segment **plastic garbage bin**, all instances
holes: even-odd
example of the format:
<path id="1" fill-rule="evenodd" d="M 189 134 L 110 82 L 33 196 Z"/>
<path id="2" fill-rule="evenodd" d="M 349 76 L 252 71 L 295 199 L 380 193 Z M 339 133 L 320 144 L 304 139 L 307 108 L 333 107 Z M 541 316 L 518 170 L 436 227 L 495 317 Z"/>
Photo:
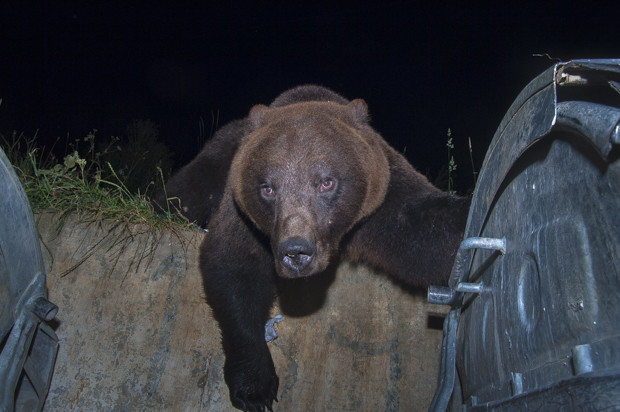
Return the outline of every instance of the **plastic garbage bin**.
<path id="1" fill-rule="evenodd" d="M 535 410 L 616 410 L 620 405 L 620 60 L 577 60 L 554 65 L 531 82 L 516 99 L 500 124 L 488 150 L 473 199 L 464 240 L 455 262 L 448 288 L 429 288 L 429 301 L 453 305 L 445 322 L 441 381 L 430 410 L 493 410 L 512 411 Z"/>
<path id="2" fill-rule="evenodd" d="M 29 204 L 21 185 L 2 149 L 0 149 L 0 411 L 41 411 L 48 392 L 58 347 L 58 340 L 53 330 L 45 323 L 55 318 L 58 308 L 46 299 L 45 274 L 38 236 Z"/>

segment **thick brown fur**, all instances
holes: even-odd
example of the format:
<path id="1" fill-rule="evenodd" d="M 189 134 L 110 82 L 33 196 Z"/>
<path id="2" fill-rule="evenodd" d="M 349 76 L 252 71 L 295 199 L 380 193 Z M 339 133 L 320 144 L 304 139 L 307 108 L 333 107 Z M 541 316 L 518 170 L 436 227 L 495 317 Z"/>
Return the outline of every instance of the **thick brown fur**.
<path id="1" fill-rule="evenodd" d="M 330 90 L 316 86 L 301 86 L 283 93 L 269 107 L 260 105 L 253 107 L 248 117 L 224 128 L 209 141 L 201 153 L 168 183 L 168 194 L 180 198 L 181 207 L 189 218 L 207 226 L 209 231 L 201 247 L 200 263 L 207 299 L 220 326 L 226 359 L 224 373 L 233 405 L 243 410 L 265 410 L 277 399 L 278 378 L 264 338 L 264 327 L 275 297 L 274 274 L 288 279 L 321 273 L 336 259 L 368 264 L 409 285 L 417 287 L 446 283 L 465 226 L 469 200 L 441 192 L 418 172 L 369 125 L 366 103 L 362 100 L 348 101 Z"/>

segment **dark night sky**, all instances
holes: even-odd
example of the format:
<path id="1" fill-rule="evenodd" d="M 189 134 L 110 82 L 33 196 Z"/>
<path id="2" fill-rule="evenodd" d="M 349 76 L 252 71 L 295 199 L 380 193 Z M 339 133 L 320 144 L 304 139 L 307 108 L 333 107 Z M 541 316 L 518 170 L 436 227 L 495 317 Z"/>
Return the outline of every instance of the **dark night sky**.
<path id="1" fill-rule="evenodd" d="M 553 61 L 531 55 L 542 52 L 561 59 L 620 57 L 619 5 L 589 2 L 499 2 L 485 7 L 472 6 L 472 2 L 387 2 L 255 2 L 251 3 L 225 2 L 215 6 L 209 2 L 97 2 L 91 1 L 1 2 L 0 13 L 0 130 L 4 135 L 14 129 L 50 139 L 68 134 L 75 138 L 84 136 L 90 129 L 97 128 L 100 136 L 121 135 L 132 118 L 150 119 L 160 125 L 160 138 L 172 148 L 177 164 L 191 159 L 198 149 L 198 123 L 201 115 L 210 129 L 212 113 L 219 113 L 219 124 L 246 115 L 252 104 L 269 102 L 286 88 L 305 83 L 315 83 L 330 87 L 350 99 L 360 97 L 368 101 L 374 127 L 398 150 L 404 150 L 412 163 L 423 172 L 433 175 L 445 161 L 446 129 L 452 128 L 459 163 L 467 169 L 466 138 L 471 136 L 479 166 L 501 117 L 522 88 Z"/>

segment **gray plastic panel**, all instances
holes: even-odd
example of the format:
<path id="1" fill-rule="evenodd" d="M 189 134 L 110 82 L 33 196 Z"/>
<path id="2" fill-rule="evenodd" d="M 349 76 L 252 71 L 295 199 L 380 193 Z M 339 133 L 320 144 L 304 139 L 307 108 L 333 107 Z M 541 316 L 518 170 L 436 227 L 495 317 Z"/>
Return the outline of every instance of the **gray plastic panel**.
<path id="1" fill-rule="evenodd" d="M 489 148 L 474 195 L 465 236 L 501 239 L 506 243 L 504 254 L 483 248 L 461 251 L 450 280 L 451 292 L 436 293 L 438 298 L 447 301 L 461 312 L 454 355 L 460 388 L 455 397 L 469 410 L 520 410 L 545 406 L 567 410 L 587 410 L 620 407 L 620 301 L 618 295 L 620 288 L 620 164 L 619 156 L 620 108 L 620 60 L 588 60 L 557 64 L 532 81 L 517 98 L 504 118 Z M 446 409 L 445 392 L 436 394 L 436 399 L 445 399 L 434 410 Z M 606 392 L 594 403 L 588 393 L 599 393 Z"/>
<path id="2" fill-rule="evenodd" d="M 52 320 L 59 309 L 47 300 L 43 262 L 38 236 L 30 206 L 20 183 L 3 151 L 0 149 L 0 334 L 0 411 L 36 411 L 42 409 L 49 388 L 58 347 L 58 339 L 53 330 L 43 322 Z"/>

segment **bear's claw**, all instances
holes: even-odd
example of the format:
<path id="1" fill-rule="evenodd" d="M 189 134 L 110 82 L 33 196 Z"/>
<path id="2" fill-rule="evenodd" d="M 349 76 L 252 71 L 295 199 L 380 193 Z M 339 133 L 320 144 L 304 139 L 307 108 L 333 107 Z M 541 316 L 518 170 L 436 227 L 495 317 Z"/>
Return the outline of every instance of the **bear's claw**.
<path id="1" fill-rule="evenodd" d="M 279 383 L 279 378 L 274 373 L 262 389 L 239 388 L 231 393 L 231 402 L 233 406 L 241 410 L 249 412 L 264 412 L 266 410 L 273 412 L 272 406 L 274 401 L 278 403 L 277 394 Z"/>
<path id="2" fill-rule="evenodd" d="M 270 399 L 263 400 L 257 401 L 251 401 L 247 399 L 243 400 L 237 397 L 233 400 L 231 399 L 233 406 L 243 411 L 248 412 L 264 412 L 266 408 L 269 412 L 273 412 L 272 406 L 274 401 L 279 402 L 274 396 Z"/>

